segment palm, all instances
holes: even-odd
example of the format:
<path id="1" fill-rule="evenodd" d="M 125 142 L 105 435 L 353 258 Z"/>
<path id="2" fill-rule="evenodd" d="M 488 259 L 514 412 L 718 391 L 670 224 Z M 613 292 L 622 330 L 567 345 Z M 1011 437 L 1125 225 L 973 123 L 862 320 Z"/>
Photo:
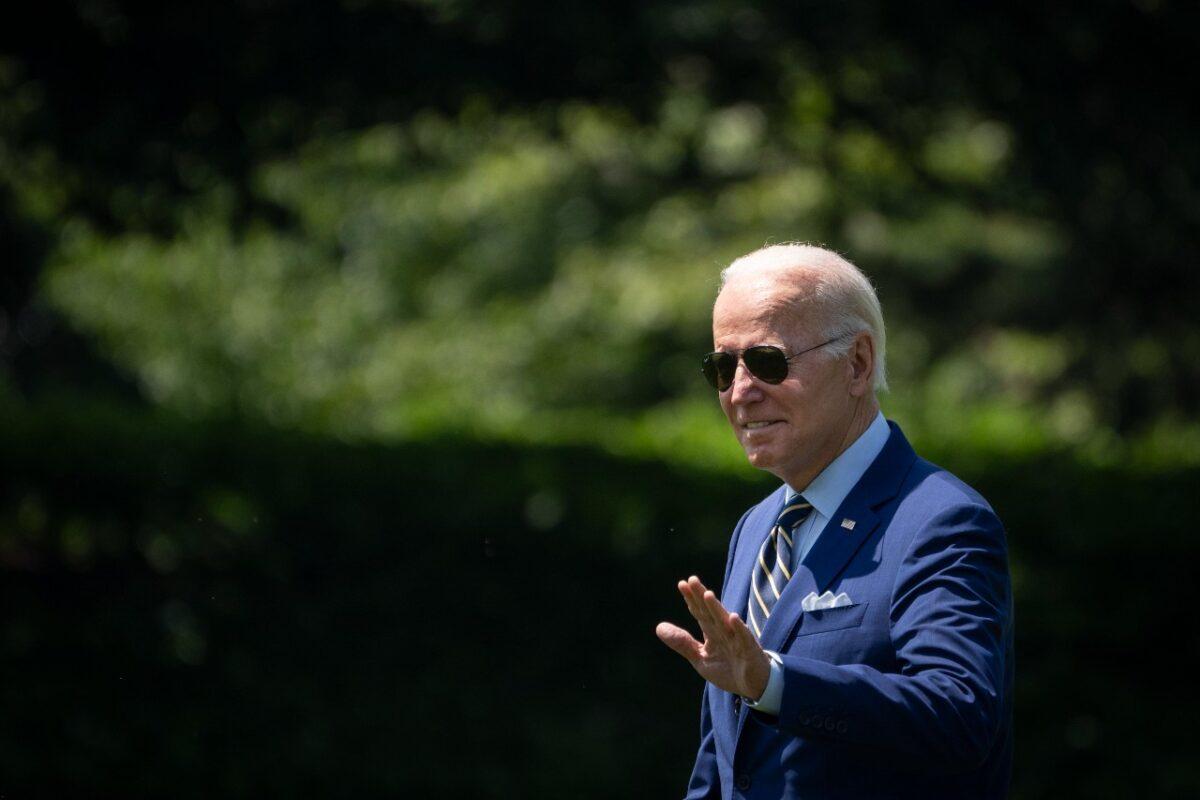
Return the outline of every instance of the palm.
<path id="1" fill-rule="evenodd" d="M 736 654 L 732 652 L 727 641 L 723 639 L 714 640 L 705 635 L 703 643 L 698 652 L 699 657 L 697 665 L 698 670 L 705 679 L 715 683 L 724 683 L 740 679 L 744 670 L 739 668 L 739 662 Z"/>

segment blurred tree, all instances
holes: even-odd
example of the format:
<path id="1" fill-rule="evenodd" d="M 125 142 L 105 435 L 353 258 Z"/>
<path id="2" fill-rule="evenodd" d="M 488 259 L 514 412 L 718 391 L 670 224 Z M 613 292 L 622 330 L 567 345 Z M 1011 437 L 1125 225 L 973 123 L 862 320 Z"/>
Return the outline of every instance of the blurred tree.
<path id="1" fill-rule="evenodd" d="M 611 5 L 459 2 L 238 3 L 202 10 L 89 1 L 10 24 L 0 36 L 0 197 L 18 266 L 4 289 L 4 355 L 23 392 L 55 373 L 54 360 L 93 361 L 92 342 L 153 398 L 195 410 L 230 408 L 341 432 L 388 434 L 447 425 L 491 432 L 577 426 L 615 409 L 623 418 L 687 419 L 702 390 L 682 388 L 704 337 L 703 307 L 717 266 L 766 240 L 817 239 L 849 252 L 877 279 L 895 331 L 892 363 L 901 382 L 915 387 L 895 411 L 915 423 L 946 408 L 993 409 L 1007 430 L 1033 429 L 1035 440 L 1077 443 L 1098 430 L 1121 434 L 1187 424 L 1200 403 L 1200 333 L 1192 321 L 1197 247 L 1195 104 L 1163 82 L 1189 61 L 1198 11 L 1192 4 L 1107 2 L 1049 13 L 1037 4 L 755 4 L 716 1 Z M 48 309 L 38 289 L 46 263 L 54 266 Z"/>

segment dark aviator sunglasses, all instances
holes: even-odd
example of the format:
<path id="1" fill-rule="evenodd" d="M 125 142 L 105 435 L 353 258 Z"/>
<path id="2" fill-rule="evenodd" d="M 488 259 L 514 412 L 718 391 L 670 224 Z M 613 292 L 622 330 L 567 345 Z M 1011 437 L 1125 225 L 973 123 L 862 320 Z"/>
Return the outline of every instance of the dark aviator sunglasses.
<path id="1" fill-rule="evenodd" d="M 735 351 L 716 351 L 705 355 L 702 361 L 702 371 L 709 384 L 719 392 L 724 392 L 732 385 L 736 372 L 739 355 L 750 373 L 755 377 L 769 384 L 779 384 L 787 377 L 790 361 L 802 355 L 825 346 L 846 336 L 842 334 L 789 356 L 779 347 L 772 345 L 758 345 L 747 348 L 739 353 Z"/>

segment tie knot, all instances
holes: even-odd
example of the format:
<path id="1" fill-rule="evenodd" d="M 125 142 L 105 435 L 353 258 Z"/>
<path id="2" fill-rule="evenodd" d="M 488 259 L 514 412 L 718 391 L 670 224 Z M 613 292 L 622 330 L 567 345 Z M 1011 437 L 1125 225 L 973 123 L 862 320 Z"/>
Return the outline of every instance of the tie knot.
<path id="1" fill-rule="evenodd" d="M 775 523 L 790 533 L 795 527 L 805 520 L 812 510 L 812 506 L 801 495 L 797 495 L 786 503 Z"/>

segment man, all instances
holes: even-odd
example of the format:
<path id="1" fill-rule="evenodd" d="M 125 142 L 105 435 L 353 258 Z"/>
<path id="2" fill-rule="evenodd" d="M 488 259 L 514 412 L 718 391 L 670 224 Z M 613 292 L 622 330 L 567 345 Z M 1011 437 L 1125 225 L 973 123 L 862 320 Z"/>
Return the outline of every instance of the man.
<path id="1" fill-rule="evenodd" d="M 656 634 L 707 680 L 702 704 L 700 745 L 687 798 L 1000 798 L 1006 794 L 1012 751 L 1011 711 L 1013 672 L 1011 595 L 1003 527 L 984 499 L 954 476 L 916 456 L 898 427 L 883 420 L 874 392 L 885 388 L 885 338 L 881 310 L 871 284 L 858 269 L 835 253 L 804 244 L 763 248 L 734 262 L 724 273 L 713 313 L 714 352 L 705 358 L 704 370 L 750 463 L 779 477 L 783 485 L 744 515 L 733 531 L 720 599 L 694 575 L 677 586 L 704 639 L 670 623 L 660 623 Z"/>

